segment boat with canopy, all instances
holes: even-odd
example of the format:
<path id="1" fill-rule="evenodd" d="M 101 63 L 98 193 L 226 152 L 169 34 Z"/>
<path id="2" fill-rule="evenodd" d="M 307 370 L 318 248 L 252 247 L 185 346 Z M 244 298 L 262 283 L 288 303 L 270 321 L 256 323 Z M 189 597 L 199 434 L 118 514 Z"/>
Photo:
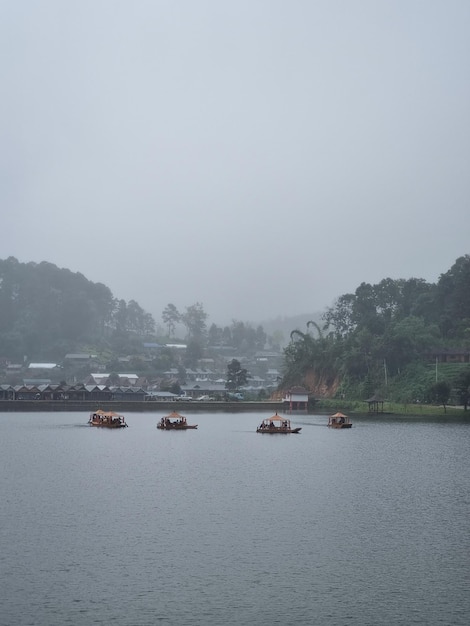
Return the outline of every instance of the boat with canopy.
<path id="1" fill-rule="evenodd" d="M 128 426 L 123 416 L 117 413 L 110 411 L 106 411 L 99 409 L 89 415 L 88 425 L 92 426 L 108 428 L 123 428 Z"/>
<path id="2" fill-rule="evenodd" d="M 260 433 L 271 434 L 283 434 L 300 433 L 301 427 L 292 428 L 291 424 L 290 419 L 280 416 L 277 413 L 269 418 L 265 418 L 258 427 L 256 432 Z"/>
<path id="3" fill-rule="evenodd" d="M 329 417 L 328 427 L 332 428 L 341 429 L 351 428 L 352 424 L 349 417 L 340 412 L 337 412 Z"/>
<path id="4" fill-rule="evenodd" d="M 157 428 L 163 430 L 179 430 L 196 429 L 198 424 L 188 424 L 185 416 L 181 415 L 175 411 L 173 411 L 168 415 L 161 418 L 157 425 Z"/>

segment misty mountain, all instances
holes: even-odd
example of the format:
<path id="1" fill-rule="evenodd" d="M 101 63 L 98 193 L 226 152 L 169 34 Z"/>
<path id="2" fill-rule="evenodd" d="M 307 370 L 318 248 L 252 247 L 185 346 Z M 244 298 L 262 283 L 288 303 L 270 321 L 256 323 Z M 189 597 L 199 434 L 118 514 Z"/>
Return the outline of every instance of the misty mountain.
<path id="1" fill-rule="evenodd" d="M 133 300 L 127 302 L 115 298 L 107 286 L 89 281 L 82 274 L 59 268 L 52 263 L 21 263 L 12 256 L 5 260 L 0 260 L 0 356 L 11 359 L 35 358 L 46 359 L 55 359 L 63 357 L 65 353 L 91 346 L 95 349 L 114 349 L 132 351 L 133 345 L 141 344 L 143 339 L 154 332 L 154 319 Z"/>
<path id="2" fill-rule="evenodd" d="M 10 360 L 22 361 L 25 357 L 36 360 L 61 360 L 67 352 L 93 351 L 121 354 L 140 354 L 145 341 L 156 341 L 158 335 L 163 336 L 161 323 L 156 334 L 156 320 L 134 300 L 126 301 L 115 297 L 107 285 L 88 280 L 84 275 L 60 268 L 49 262 L 33 263 L 22 263 L 12 256 L 5 260 L 0 260 L 0 357 Z M 256 326 L 266 328 L 265 334 L 276 338 L 274 344 L 283 347 L 288 344 L 291 330 L 304 327 L 309 320 L 319 320 L 320 313 L 293 317 L 280 317 Z M 244 336 L 255 333 L 255 326 L 237 321 L 230 326 L 244 331 Z M 185 328 L 180 324 L 181 338 L 185 337 Z M 230 345 L 237 345 L 231 336 Z"/>

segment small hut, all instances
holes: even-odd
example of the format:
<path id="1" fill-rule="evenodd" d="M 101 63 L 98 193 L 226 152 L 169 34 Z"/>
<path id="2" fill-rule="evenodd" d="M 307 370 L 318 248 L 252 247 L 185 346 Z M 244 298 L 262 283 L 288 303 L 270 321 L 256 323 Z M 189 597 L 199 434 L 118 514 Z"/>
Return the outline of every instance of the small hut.
<path id="1" fill-rule="evenodd" d="M 384 399 L 380 396 L 377 394 L 375 394 L 370 398 L 365 401 L 368 403 L 368 407 L 369 413 L 376 413 L 383 412 Z"/>
<path id="2" fill-rule="evenodd" d="M 288 403 L 289 409 L 288 408 L 290 414 L 294 411 L 301 411 L 308 412 L 308 406 L 309 392 L 304 388 L 299 386 L 295 386 L 288 390 L 287 391 L 283 400 L 284 403 Z"/>

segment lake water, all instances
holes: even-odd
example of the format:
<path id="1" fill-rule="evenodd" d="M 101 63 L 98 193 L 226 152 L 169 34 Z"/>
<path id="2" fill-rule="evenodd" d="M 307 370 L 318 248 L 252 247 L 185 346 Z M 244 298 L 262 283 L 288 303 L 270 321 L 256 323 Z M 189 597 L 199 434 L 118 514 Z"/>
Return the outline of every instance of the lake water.
<path id="1" fill-rule="evenodd" d="M 5 626 L 105 625 L 121 626 L 358 625 L 468 625 L 470 618 L 470 417 L 458 420 L 379 417 L 355 417 L 352 430 L 328 430 L 326 416 L 292 416 L 293 425 L 303 427 L 300 435 L 257 435 L 255 426 L 270 413 L 187 414 L 188 422 L 200 424 L 197 430 L 173 433 L 155 429 L 162 412 L 126 415 L 129 428 L 115 431 L 87 427 L 87 413 L 0 413 L 1 488 L 0 623 Z"/>

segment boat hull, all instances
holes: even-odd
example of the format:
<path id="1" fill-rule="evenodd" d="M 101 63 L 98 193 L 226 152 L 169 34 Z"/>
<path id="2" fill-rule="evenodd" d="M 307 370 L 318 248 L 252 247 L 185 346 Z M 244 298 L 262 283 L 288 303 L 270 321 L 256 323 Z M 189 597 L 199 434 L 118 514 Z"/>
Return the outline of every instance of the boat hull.
<path id="1" fill-rule="evenodd" d="M 182 430 L 193 429 L 197 429 L 197 425 L 164 425 L 158 424 L 156 429 L 167 430 Z"/>
<path id="2" fill-rule="evenodd" d="M 123 428 L 127 427 L 127 424 L 106 424 L 93 422 L 89 422 L 89 425 L 95 427 L 107 428 L 110 429 Z"/>
<path id="3" fill-rule="evenodd" d="M 264 429 L 258 428 L 257 431 L 258 433 L 267 434 L 297 434 L 301 431 L 301 427 L 297 427 L 299 428 L 289 429 L 285 430 L 287 429 L 274 428 L 276 429 L 262 428 Z"/>

